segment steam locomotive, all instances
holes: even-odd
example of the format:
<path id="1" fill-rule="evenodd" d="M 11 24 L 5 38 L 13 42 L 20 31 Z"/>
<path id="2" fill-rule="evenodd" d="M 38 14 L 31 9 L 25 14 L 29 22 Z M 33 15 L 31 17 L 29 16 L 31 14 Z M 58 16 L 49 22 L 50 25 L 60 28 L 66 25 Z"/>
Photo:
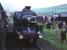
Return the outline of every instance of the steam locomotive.
<path id="1" fill-rule="evenodd" d="M 42 33 L 40 32 L 39 25 L 36 23 L 38 22 L 37 17 L 38 17 L 36 13 L 30 10 L 31 6 L 25 6 L 25 7 L 22 11 L 18 12 L 15 12 L 15 14 L 13 18 L 14 20 L 14 30 L 16 34 L 17 34 L 19 39 L 22 40 L 23 39 L 27 39 L 32 42 L 35 43 L 37 39 L 42 38 Z"/>

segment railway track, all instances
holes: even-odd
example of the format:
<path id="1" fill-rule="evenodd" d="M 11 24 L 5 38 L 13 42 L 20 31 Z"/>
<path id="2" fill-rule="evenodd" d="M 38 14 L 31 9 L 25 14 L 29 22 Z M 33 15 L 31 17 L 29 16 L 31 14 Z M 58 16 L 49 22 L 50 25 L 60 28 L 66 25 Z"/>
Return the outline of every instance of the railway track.
<path id="1" fill-rule="evenodd" d="M 32 46 L 32 44 L 27 41 L 29 40 L 26 41 L 22 40 L 18 40 L 18 37 L 17 39 L 15 35 L 7 35 L 6 40 L 6 50 L 40 50 L 42 49 L 38 46 L 40 45 L 34 44 Z M 22 43 L 22 41 L 23 41 L 23 42 Z"/>
<path id="2" fill-rule="evenodd" d="M 22 50 L 41 50 L 40 47 L 35 44 L 29 47 L 23 47 Z"/>
<path id="3" fill-rule="evenodd" d="M 24 46 L 25 47 L 13 48 L 6 48 L 6 50 L 41 50 L 41 49 L 38 45 L 34 44 L 35 45 Z"/>

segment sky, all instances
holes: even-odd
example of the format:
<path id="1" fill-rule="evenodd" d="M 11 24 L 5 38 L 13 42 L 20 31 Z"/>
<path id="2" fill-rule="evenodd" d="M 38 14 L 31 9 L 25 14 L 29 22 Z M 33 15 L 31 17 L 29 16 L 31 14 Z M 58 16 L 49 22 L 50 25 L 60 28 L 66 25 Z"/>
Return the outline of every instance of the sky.
<path id="1" fill-rule="evenodd" d="M 33 8 L 31 9 L 38 8 L 45 8 L 54 6 L 63 4 L 67 4 L 67 0 L 0 0 L 0 2 L 5 10 L 8 11 L 21 11 L 24 7 L 25 6 L 31 6 Z"/>

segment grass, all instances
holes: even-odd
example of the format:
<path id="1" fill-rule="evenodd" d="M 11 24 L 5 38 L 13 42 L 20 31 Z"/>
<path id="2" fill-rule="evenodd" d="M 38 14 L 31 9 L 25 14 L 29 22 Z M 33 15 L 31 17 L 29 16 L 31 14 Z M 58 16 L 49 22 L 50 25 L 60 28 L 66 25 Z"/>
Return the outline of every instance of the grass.
<path id="1" fill-rule="evenodd" d="M 55 29 L 48 29 L 44 28 L 44 30 L 42 31 L 44 31 L 43 35 L 43 39 L 45 39 L 49 41 L 51 43 L 57 48 L 64 50 L 67 50 L 67 44 L 66 43 L 64 44 L 63 45 L 56 34 L 57 33 L 53 30 Z"/>

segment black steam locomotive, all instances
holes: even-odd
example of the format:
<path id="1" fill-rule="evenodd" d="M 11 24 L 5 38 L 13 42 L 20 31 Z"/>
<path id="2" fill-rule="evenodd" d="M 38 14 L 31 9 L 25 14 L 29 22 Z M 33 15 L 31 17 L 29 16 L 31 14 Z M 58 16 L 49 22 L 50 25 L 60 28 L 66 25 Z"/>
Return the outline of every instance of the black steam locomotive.
<path id="1" fill-rule="evenodd" d="M 23 10 L 19 12 L 15 12 L 14 19 L 13 17 L 14 21 L 14 30 L 18 36 L 18 38 L 22 40 L 23 39 L 27 39 L 31 41 L 36 42 L 37 39 L 42 38 L 42 34 L 39 29 L 39 25 L 37 25 L 37 21 L 38 22 L 36 13 L 30 10 L 31 7 L 30 6 L 26 6 Z"/>

